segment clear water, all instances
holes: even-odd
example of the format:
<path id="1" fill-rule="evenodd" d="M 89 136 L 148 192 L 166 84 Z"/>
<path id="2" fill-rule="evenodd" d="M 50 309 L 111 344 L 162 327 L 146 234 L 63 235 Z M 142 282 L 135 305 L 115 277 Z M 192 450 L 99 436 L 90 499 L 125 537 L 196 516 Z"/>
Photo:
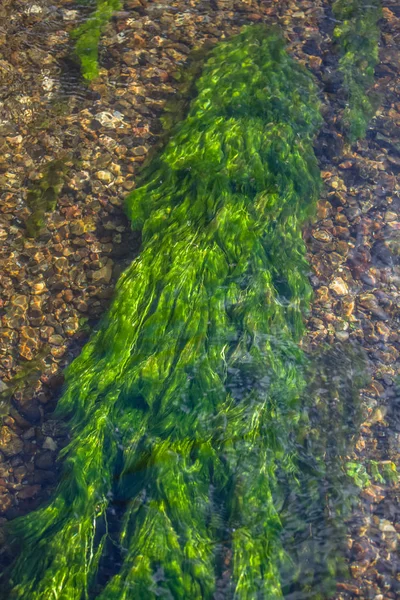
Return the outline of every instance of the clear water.
<path id="1" fill-rule="evenodd" d="M 2 6 L 2 78 L 0 128 L 3 150 L 1 182 L 4 189 L 1 222 L 3 284 L 3 352 L 1 368 L 4 427 L 4 516 L 7 521 L 45 505 L 58 476 L 52 460 L 66 440 L 40 422 L 55 422 L 51 411 L 60 395 L 60 374 L 80 351 L 90 331 L 107 308 L 117 278 L 139 251 L 139 233 L 132 235 L 121 204 L 135 183 L 146 153 L 166 142 L 162 127 L 183 119 L 188 109 L 187 97 L 195 94 L 190 80 L 199 78 L 191 50 L 207 41 L 210 45 L 236 32 L 241 25 L 262 20 L 280 25 L 294 59 L 302 61 L 317 80 L 325 121 L 314 144 L 324 183 L 315 221 L 304 230 L 314 296 L 302 342 L 310 366 L 296 365 L 308 385 L 302 401 L 311 423 L 311 434 L 290 441 L 301 460 L 300 485 L 296 489 L 284 467 L 276 473 L 280 495 L 273 499 L 283 526 L 282 543 L 296 566 L 282 567 L 279 577 L 286 598 L 327 598 L 339 593 L 398 594 L 396 467 L 398 460 L 397 374 L 398 196 L 398 126 L 400 110 L 397 81 L 399 16 L 396 6 L 385 2 L 380 41 L 381 60 L 375 72 L 376 115 L 369 123 L 366 138 L 349 147 L 343 110 L 349 99 L 338 72 L 339 51 L 331 41 L 336 21 L 329 2 L 282 4 L 231 2 L 153 3 L 127 2 L 113 18 L 100 39 L 100 75 L 89 84 L 82 77 L 69 34 L 93 14 L 94 5 L 40 3 Z M 127 497 L 115 493 L 107 509 L 108 536 L 97 583 L 90 591 L 95 598 L 121 568 L 126 550 L 119 536 L 130 495 L 140 479 L 152 482 L 152 468 L 146 461 L 125 472 Z M 232 551 L 234 523 L 227 521 L 227 497 L 238 497 L 233 486 L 221 495 L 206 491 L 213 508 L 208 517 L 213 523 L 216 569 L 215 597 L 233 597 L 235 560 Z M 190 598 L 169 584 L 174 577 L 161 562 L 148 593 Z M 265 443 L 263 438 L 249 449 L 239 444 L 236 450 L 256 471 Z M 242 370 L 231 393 L 238 403 L 255 387 L 254 380 Z M 284 277 L 273 282 L 283 308 L 292 301 Z M 264 587 L 238 597 L 276 597 Z M 5 563 L 21 552 L 7 546 L 13 535 L 7 533 Z M 101 442 L 100 428 L 92 419 L 94 448 Z M 212 597 L 208 587 L 191 597 Z M 8 436 L 24 440 L 12 450 Z M 344 510 L 361 496 L 360 504 L 349 513 Z M 365 370 L 369 372 L 369 383 L 357 381 Z M 192 65 L 193 77 L 184 78 L 187 63 Z M 341 546 L 350 547 L 342 566 Z M 189 424 L 190 410 L 182 407 L 182 416 Z M 326 457 L 321 471 L 317 461 L 320 453 Z M 235 509 L 240 521 L 248 507 Z M 360 358 L 358 347 L 364 348 L 367 365 Z M 47 592 L 28 592 L 44 599 Z M 99 518 L 98 537 L 105 532 Z M 240 460 L 235 477 L 243 475 Z M 239 238 L 240 224 L 231 233 Z M 93 463 L 96 473 L 105 465 Z M 334 581 L 326 584 L 331 569 Z M 271 339 L 279 348 L 279 335 Z M 154 333 L 157 345 L 163 336 Z M 294 365 L 289 357 L 286 371 Z"/>

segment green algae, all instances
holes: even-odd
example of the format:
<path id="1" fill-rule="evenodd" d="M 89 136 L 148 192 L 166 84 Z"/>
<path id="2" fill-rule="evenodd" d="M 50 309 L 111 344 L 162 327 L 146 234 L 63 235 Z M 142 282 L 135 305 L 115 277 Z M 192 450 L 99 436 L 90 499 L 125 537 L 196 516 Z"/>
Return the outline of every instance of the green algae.
<path id="1" fill-rule="evenodd" d="M 96 9 L 90 17 L 81 25 L 72 31 L 71 36 L 75 43 L 75 52 L 80 62 L 83 78 L 90 81 L 98 77 L 99 73 L 98 58 L 98 47 L 100 38 L 103 31 L 115 12 L 121 8 L 121 0 L 96 0 Z"/>
<path id="2" fill-rule="evenodd" d="M 8 414 L 11 406 L 12 399 L 15 393 L 20 391 L 24 391 L 35 386 L 39 378 L 46 368 L 45 360 L 50 354 L 50 347 L 46 344 L 31 361 L 25 363 L 19 371 L 6 384 L 6 388 L 0 391 L 0 418 Z"/>
<path id="3" fill-rule="evenodd" d="M 343 115 L 343 123 L 346 135 L 351 143 L 364 137 L 370 120 L 375 113 L 379 103 L 375 95 L 370 92 L 374 79 L 374 70 L 379 61 L 379 43 L 380 35 L 379 20 L 381 16 L 381 0 L 335 0 L 332 7 L 334 16 L 339 22 L 334 31 L 334 38 L 337 42 L 341 55 L 339 62 L 339 69 L 343 77 L 343 85 L 347 95 L 348 103 Z"/>
<path id="4" fill-rule="evenodd" d="M 280 35 L 255 25 L 211 51 L 186 119 L 176 127 L 163 153 L 144 170 L 140 186 L 127 199 L 126 210 L 134 228 L 142 230 L 142 251 L 119 281 L 112 307 L 80 355 L 67 370 L 65 391 L 58 404 L 58 417 L 69 420 L 73 441 L 60 453 L 64 464 L 61 482 L 51 503 L 13 525 L 23 550 L 13 569 L 11 598 L 80 600 L 89 597 L 101 600 L 155 599 L 159 597 L 212 599 L 224 569 L 224 556 L 229 556 L 230 578 L 226 585 L 226 597 L 240 600 L 281 598 L 301 578 L 304 561 L 286 545 L 288 522 L 295 523 L 293 535 L 297 540 L 308 520 L 298 511 L 290 522 L 286 509 L 288 492 L 302 501 L 294 506 L 313 506 L 324 497 L 318 480 L 333 477 L 332 490 L 338 482 L 322 459 L 332 447 L 344 453 L 337 440 L 314 433 L 312 410 L 305 405 L 307 359 L 298 344 L 304 331 L 303 317 L 312 297 L 301 227 L 313 214 L 320 189 L 320 178 L 312 142 L 321 124 L 317 89 L 309 73 L 286 54 Z M 96 575 L 100 564 L 105 564 L 114 551 L 119 556 L 114 572 L 101 582 Z M 301 456 L 313 456 L 316 448 L 312 478 L 305 477 Z M 290 570 L 296 570 L 296 582 L 284 583 Z M 121 517 L 119 527 L 109 527 L 115 512 Z M 305 586 L 314 584 L 314 575 L 307 574 Z M 348 418 L 340 408 L 341 423 Z M 313 410 L 320 414 L 323 403 Z"/>
<path id="5" fill-rule="evenodd" d="M 358 495 L 354 473 L 349 467 L 348 457 L 352 454 L 364 413 L 359 390 L 370 382 L 367 373 L 367 358 L 360 347 L 347 343 L 322 348 L 308 356 L 306 376 L 307 385 L 303 394 L 301 421 L 296 433 L 297 447 L 296 459 L 298 463 L 297 482 L 287 481 L 288 496 L 281 514 L 284 525 L 283 537 L 285 549 L 290 557 L 289 570 L 282 574 L 286 594 L 306 594 L 307 599 L 326 599 L 334 595 L 336 581 L 342 576 L 348 576 L 345 560 L 345 523 L 357 503 Z"/>
<path id="6" fill-rule="evenodd" d="M 66 157 L 51 161 L 44 167 L 41 179 L 28 191 L 26 201 L 27 205 L 31 212 L 25 222 L 27 236 L 35 238 L 39 235 L 44 225 L 46 213 L 50 212 L 55 210 L 59 194 L 62 188 L 67 167 L 66 162 Z"/>

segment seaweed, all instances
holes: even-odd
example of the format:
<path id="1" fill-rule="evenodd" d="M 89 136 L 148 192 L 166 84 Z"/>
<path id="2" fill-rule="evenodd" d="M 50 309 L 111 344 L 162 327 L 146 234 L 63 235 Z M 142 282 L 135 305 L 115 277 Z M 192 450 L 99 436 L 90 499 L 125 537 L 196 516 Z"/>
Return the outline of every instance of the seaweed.
<path id="1" fill-rule="evenodd" d="M 46 213 L 55 210 L 57 203 L 57 199 L 62 187 L 67 167 L 66 162 L 66 156 L 49 162 L 44 168 L 41 179 L 28 191 L 26 201 L 27 205 L 31 212 L 25 222 L 27 236 L 35 238 L 39 235 L 44 225 Z"/>
<path id="2" fill-rule="evenodd" d="M 286 484 L 288 494 L 281 515 L 284 524 L 283 535 L 283 544 L 291 558 L 290 569 L 282 574 L 286 594 L 293 594 L 306 591 L 308 599 L 326 599 L 334 594 L 336 581 L 343 575 L 348 575 L 345 560 L 346 518 L 350 517 L 358 499 L 359 488 L 365 484 L 368 477 L 363 467 L 354 460 L 348 460 L 352 454 L 364 413 L 360 389 L 366 386 L 370 379 L 367 367 L 367 357 L 361 347 L 348 342 L 330 347 L 323 347 L 308 356 L 306 376 L 307 385 L 302 396 L 302 406 L 301 423 L 296 432 L 298 469 L 297 474 L 297 487 L 289 480 Z"/>
<path id="3" fill-rule="evenodd" d="M 48 345 L 45 345 L 31 361 L 25 363 L 17 373 L 5 384 L 3 389 L 0 392 L 0 418 L 8 414 L 11 404 L 13 396 L 18 392 L 34 387 L 40 377 L 44 371 L 46 367 L 45 359 L 50 355 L 50 348 Z"/>
<path id="4" fill-rule="evenodd" d="M 82 74 L 85 80 L 90 81 L 98 77 L 99 73 L 98 58 L 98 46 L 101 35 L 105 27 L 112 17 L 114 13 L 121 8 L 121 0 L 96 0 L 96 9 L 90 17 L 83 23 L 71 32 L 72 39 L 75 40 L 75 52 L 80 62 Z"/>
<path id="5" fill-rule="evenodd" d="M 351 143 L 365 136 L 369 121 L 375 113 L 379 103 L 377 96 L 370 91 L 374 80 L 374 70 L 379 61 L 379 45 L 380 33 L 379 20 L 381 16 L 381 0 L 335 0 L 332 7 L 334 17 L 340 22 L 334 29 L 334 37 L 340 50 L 339 69 L 343 78 L 343 84 L 348 102 L 343 114 L 343 125 L 348 139 Z"/>
<path id="6" fill-rule="evenodd" d="M 101 600 L 171 597 L 178 599 L 212 599 L 228 563 L 231 576 L 224 582 L 226 597 L 248 600 L 255 598 L 280 599 L 286 591 L 284 577 L 299 558 L 286 547 L 288 520 L 285 508 L 289 491 L 297 496 L 304 480 L 301 458 L 314 452 L 306 445 L 312 431 L 312 411 L 304 407 L 308 359 L 299 346 L 311 295 L 302 226 L 314 213 L 322 182 L 312 144 L 321 123 L 319 95 L 312 76 L 286 53 L 280 33 L 252 25 L 212 50 L 197 83 L 197 94 L 184 121 L 177 125 L 163 152 L 144 169 L 139 186 L 127 199 L 126 210 L 134 229 L 142 229 L 142 251 L 119 280 L 112 305 L 80 355 L 66 371 L 66 386 L 57 408 L 57 417 L 70 422 L 71 441 L 62 451 L 63 475 L 51 503 L 11 525 L 23 549 L 12 570 L 10 598 L 81 600 L 89 597 Z M 310 486 L 305 482 L 301 504 L 315 503 L 314 491 L 320 476 L 327 477 L 323 459 L 330 442 L 317 437 L 314 475 Z M 111 562 L 115 568 L 100 578 L 98 568 Z M 298 514 L 295 535 L 303 530 L 304 517 Z"/>

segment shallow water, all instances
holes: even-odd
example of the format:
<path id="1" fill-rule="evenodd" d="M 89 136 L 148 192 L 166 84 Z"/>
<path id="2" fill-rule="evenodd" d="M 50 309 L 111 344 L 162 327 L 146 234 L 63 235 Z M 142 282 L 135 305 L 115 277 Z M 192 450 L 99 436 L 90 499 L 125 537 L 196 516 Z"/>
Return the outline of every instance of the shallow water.
<path id="1" fill-rule="evenodd" d="M 400 104 L 398 82 L 400 16 L 394 3 L 383 2 L 379 60 L 373 85 L 380 103 L 364 138 L 349 145 L 342 115 L 348 98 L 338 73 L 340 53 L 332 40 L 336 19 L 328 2 L 263 3 L 253 2 L 191 2 L 127 2 L 114 16 L 99 41 L 100 73 L 90 84 L 83 79 L 69 32 L 87 21 L 94 7 L 69 3 L 4 3 L 1 42 L 1 182 L 3 190 L 0 227 L 2 279 L 1 379 L 3 412 L 0 505 L 4 523 L 47 503 L 59 477 L 54 458 L 67 441 L 68 421 L 63 428 L 52 412 L 60 395 L 64 369 L 80 352 L 90 332 L 108 308 L 116 280 L 139 252 L 140 233 L 132 234 L 122 208 L 123 199 L 137 183 L 141 165 L 149 151 L 166 143 L 160 118 L 172 114 L 173 123 L 184 118 L 193 89 L 184 76 L 193 48 L 233 35 L 241 25 L 262 21 L 278 24 L 286 38 L 290 53 L 313 73 L 319 89 L 324 123 L 314 145 L 324 183 L 317 209 L 317 218 L 304 231 L 314 295 L 302 344 L 310 365 L 304 376 L 310 385 L 303 401 L 313 425 L 306 438 L 296 439 L 294 447 L 301 458 L 301 484 L 297 490 L 284 471 L 277 476 L 283 498 L 274 498 L 283 527 L 282 541 L 298 566 L 280 571 L 285 598 L 348 597 L 396 598 L 398 594 L 398 412 L 398 189 Z M 218 558 L 215 597 L 233 597 L 232 522 L 225 531 L 227 502 L 209 488 L 209 498 L 220 533 L 213 538 Z M 90 591 L 94 598 L 119 569 L 125 552 L 119 541 L 120 517 L 126 510 L 126 498 L 115 496 L 108 510 L 109 537 L 96 586 Z M 253 379 L 232 373 L 232 397 L 238 402 L 255 385 Z M 12 535 L 6 529 L 3 556 L 6 564 L 20 552 L 10 545 Z M 169 587 L 162 563 L 153 580 L 157 594 Z M 339 570 L 333 577 L 333 588 L 323 588 L 328 569 L 325 553 Z M 280 304 L 290 303 L 286 281 L 275 279 Z M 369 372 L 369 380 L 358 394 L 356 373 Z M 315 463 L 321 448 L 326 460 L 323 474 Z M 127 488 L 137 485 L 137 468 L 128 474 Z M 247 461 L 259 460 L 262 438 Z M 146 459 L 138 471 L 153 479 Z M 59 177 L 51 176 L 52 165 L 60 164 Z M 39 231 L 28 229 L 34 213 Z M 353 504 L 352 513 L 341 515 L 342 508 Z M 344 568 L 340 567 L 340 547 L 344 546 Z M 268 597 L 264 590 L 245 597 Z M 366 364 L 357 356 L 363 347 Z M 32 202 L 39 198 L 39 208 L 32 210 Z M 237 447 L 239 457 L 249 450 Z"/>

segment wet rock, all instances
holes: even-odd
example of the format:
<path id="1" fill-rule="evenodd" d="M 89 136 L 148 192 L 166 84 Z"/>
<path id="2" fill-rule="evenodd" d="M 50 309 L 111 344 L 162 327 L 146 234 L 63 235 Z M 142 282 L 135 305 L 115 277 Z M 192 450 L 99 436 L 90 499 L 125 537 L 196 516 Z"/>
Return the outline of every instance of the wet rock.
<path id="1" fill-rule="evenodd" d="M 328 243 L 332 241 L 332 236 L 327 230 L 323 229 L 316 229 L 318 230 L 314 230 L 312 234 L 313 238 L 320 242 L 324 243 Z"/>
<path id="2" fill-rule="evenodd" d="M 373 315 L 377 317 L 382 320 L 388 320 L 388 316 L 384 310 L 380 307 L 378 302 L 376 298 L 373 294 L 365 293 L 367 294 L 361 294 L 358 299 L 359 304 L 362 308 L 366 309 Z"/>
<path id="3" fill-rule="evenodd" d="M 112 262 L 111 262 L 106 265 L 98 270 L 93 272 L 92 277 L 93 282 L 99 284 L 107 284 L 111 281 L 113 266 Z"/>
<path id="4" fill-rule="evenodd" d="M 124 119 L 124 115 L 117 111 L 112 112 L 102 111 L 95 115 L 96 120 L 104 127 L 107 129 L 114 129 L 120 126 Z"/>
<path id="5" fill-rule="evenodd" d="M 341 342 L 344 342 L 348 340 L 349 338 L 349 332 L 344 330 L 339 330 L 341 331 L 336 331 L 335 334 L 336 338 Z"/>
<path id="6" fill-rule="evenodd" d="M 41 485 L 28 485 L 23 487 L 19 492 L 18 490 L 17 497 L 21 500 L 26 500 L 34 498 L 38 494 L 41 489 Z"/>
<path id="7" fill-rule="evenodd" d="M 47 470 L 51 469 L 54 465 L 55 460 L 55 456 L 53 452 L 49 451 L 48 451 L 38 454 L 35 458 L 35 463 L 36 467 L 40 469 Z"/>
<path id="8" fill-rule="evenodd" d="M 1 450 L 6 457 L 11 457 L 16 455 L 22 452 L 24 446 L 23 442 L 18 435 L 7 426 L 0 427 L 0 446 Z"/>
<path id="9" fill-rule="evenodd" d="M 0 493 L 0 514 L 3 514 L 8 511 L 8 509 L 12 506 L 13 502 L 12 496 L 8 493 L 4 494 Z"/>
<path id="10" fill-rule="evenodd" d="M 97 179 L 107 184 L 111 183 L 114 179 L 114 178 L 110 171 L 104 170 L 102 171 L 97 171 L 95 175 L 96 175 Z"/>
<path id="11" fill-rule="evenodd" d="M 43 443 L 43 449 L 53 451 L 53 452 L 57 450 L 57 444 L 54 440 L 54 439 L 48 436 L 49 437 L 46 437 Z"/>
<path id="12" fill-rule="evenodd" d="M 347 296 L 349 292 L 349 289 L 347 284 L 343 279 L 342 277 L 336 277 L 329 286 L 329 288 L 333 290 L 337 295 L 342 296 Z"/>

